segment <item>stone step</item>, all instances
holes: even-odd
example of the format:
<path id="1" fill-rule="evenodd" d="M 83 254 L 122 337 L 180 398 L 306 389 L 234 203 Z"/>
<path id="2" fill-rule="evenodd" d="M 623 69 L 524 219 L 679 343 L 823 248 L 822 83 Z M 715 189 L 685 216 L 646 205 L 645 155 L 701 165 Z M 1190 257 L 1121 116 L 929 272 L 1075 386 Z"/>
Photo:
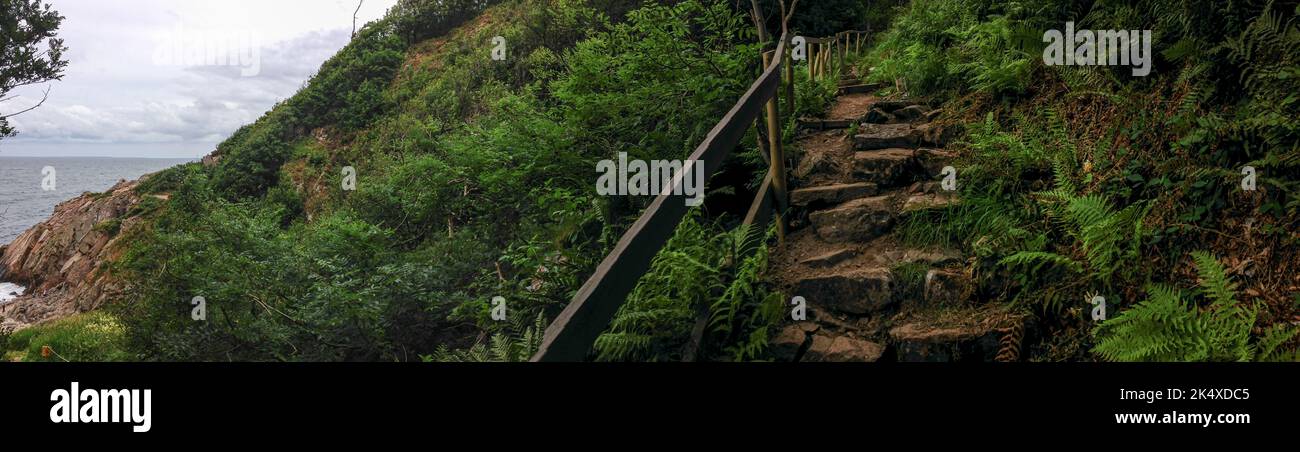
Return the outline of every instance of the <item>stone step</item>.
<path id="1" fill-rule="evenodd" d="M 885 352 L 885 346 L 867 340 L 851 338 L 846 336 L 835 336 L 824 334 L 814 334 L 807 350 L 801 358 L 800 362 L 877 362 Z"/>
<path id="2" fill-rule="evenodd" d="M 904 108 L 915 106 L 919 106 L 928 111 L 932 109 L 927 105 L 918 101 L 902 99 L 903 100 L 881 100 L 876 102 L 873 106 L 887 112 L 891 113 Z"/>
<path id="3" fill-rule="evenodd" d="M 891 111 L 889 111 L 879 106 L 873 106 L 863 118 L 864 122 L 876 124 L 922 123 L 931 121 L 934 116 L 931 111 L 920 105 L 911 105 Z"/>
<path id="4" fill-rule="evenodd" d="M 876 184 L 868 182 L 841 184 L 804 188 L 793 190 L 790 195 L 790 203 L 796 206 L 807 206 L 814 207 L 818 206 L 840 204 L 850 200 L 875 195 L 878 190 Z"/>
<path id="5" fill-rule="evenodd" d="M 852 163 L 852 170 L 854 175 L 882 186 L 891 186 L 905 181 L 913 170 L 916 159 L 914 150 L 902 148 L 887 148 L 878 150 L 854 152 Z"/>
<path id="6" fill-rule="evenodd" d="M 877 196 L 852 200 L 832 209 L 812 212 L 809 219 L 818 237 L 829 243 L 840 243 L 852 241 L 865 242 L 885 234 L 893 227 L 896 215 L 892 196 Z"/>
<path id="7" fill-rule="evenodd" d="M 876 362 L 882 357 L 886 349 L 884 345 L 874 342 L 829 332 L 813 322 L 804 321 L 785 326 L 769 343 L 774 357 L 779 361 L 794 362 Z"/>
<path id="8" fill-rule="evenodd" d="M 860 84 L 844 86 L 840 86 L 839 91 L 839 95 L 843 95 L 868 93 L 873 93 L 883 88 L 883 85 L 879 83 L 872 83 L 868 84 Z"/>
<path id="9" fill-rule="evenodd" d="M 829 309 L 838 312 L 859 315 L 878 312 L 894 304 L 897 300 L 894 294 L 894 277 L 888 268 L 860 268 L 831 274 L 809 276 L 799 280 L 795 286 L 793 296 L 803 296 L 810 305 Z"/>
<path id="10" fill-rule="evenodd" d="M 944 266 L 962 261 L 963 259 L 962 255 L 958 250 L 937 248 L 938 249 L 904 249 L 896 256 L 891 256 L 899 263 L 919 263 L 931 266 Z"/>
<path id="11" fill-rule="evenodd" d="M 847 129 L 853 124 L 854 120 L 849 119 L 837 120 L 815 119 L 800 119 L 798 122 L 798 128 L 805 130 L 830 130 Z"/>
<path id="12" fill-rule="evenodd" d="M 898 362 L 909 362 L 994 361 L 1000 348 L 1000 342 L 1005 331 L 1017 323 L 1024 325 L 1025 317 L 987 308 L 956 308 L 916 315 L 906 319 L 896 319 L 898 325 L 888 331 L 890 343 L 895 346 Z"/>
<path id="13" fill-rule="evenodd" d="M 804 259 L 799 264 L 813 268 L 829 268 L 848 260 L 852 259 L 858 255 L 858 251 L 852 248 L 841 248 Z"/>
<path id="14" fill-rule="evenodd" d="M 935 209 L 943 209 L 960 203 L 959 198 L 956 193 L 948 192 L 942 192 L 938 193 L 926 193 L 910 195 L 903 205 L 901 213 L 912 213 L 920 211 Z"/>
<path id="15" fill-rule="evenodd" d="M 860 151 L 896 148 L 907 148 L 916 146 L 918 135 L 911 124 L 877 124 L 865 123 L 860 125 L 858 132 L 854 137 L 854 150 Z"/>

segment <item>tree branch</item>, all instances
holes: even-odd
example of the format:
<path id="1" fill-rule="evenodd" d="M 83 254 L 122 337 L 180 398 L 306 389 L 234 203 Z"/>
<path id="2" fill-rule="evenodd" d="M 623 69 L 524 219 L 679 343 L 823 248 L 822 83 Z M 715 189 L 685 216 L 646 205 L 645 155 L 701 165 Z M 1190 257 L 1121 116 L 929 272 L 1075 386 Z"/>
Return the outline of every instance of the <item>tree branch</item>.
<path id="1" fill-rule="evenodd" d="M 35 105 L 31 107 L 17 112 L 12 114 L 6 115 L 0 115 L 0 119 L 6 119 L 14 117 L 25 113 L 34 110 L 42 105 L 48 98 L 51 87 L 47 87 L 44 92 L 42 99 Z M 2 99 L 4 100 L 8 100 L 13 98 Z"/>
<path id="2" fill-rule="evenodd" d="M 788 24 L 793 15 L 798 4 L 800 0 L 793 0 L 788 11 L 785 8 L 784 4 L 784 0 L 781 0 L 781 2 L 783 13 L 782 27 L 783 33 L 788 33 Z"/>
<path id="3" fill-rule="evenodd" d="M 365 5 L 365 0 L 361 0 L 356 2 L 356 8 L 355 12 L 352 12 L 352 38 L 356 38 L 356 16 L 361 13 L 361 5 Z"/>
<path id="4" fill-rule="evenodd" d="M 766 43 L 768 36 L 765 23 L 766 21 L 762 14 L 762 11 L 757 0 L 750 0 L 751 6 L 751 19 L 753 20 L 758 33 L 758 39 L 760 43 Z"/>

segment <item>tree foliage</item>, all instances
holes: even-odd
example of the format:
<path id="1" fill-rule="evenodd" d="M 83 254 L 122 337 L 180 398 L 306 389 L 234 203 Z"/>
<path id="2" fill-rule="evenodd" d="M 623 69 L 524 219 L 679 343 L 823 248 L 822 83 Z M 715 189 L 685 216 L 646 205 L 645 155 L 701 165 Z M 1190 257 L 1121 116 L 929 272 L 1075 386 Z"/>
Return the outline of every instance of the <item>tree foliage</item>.
<path id="1" fill-rule="evenodd" d="M 62 79 L 62 72 L 69 63 L 62 56 L 66 50 L 62 39 L 57 38 L 57 32 L 64 18 L 48 4 L 38 0 L 0 0 L 0 103 L 13 100 L 9 93 L 15 88 Z M 8 119 L 24 111 L 0 114 L 0 139 L 14 135 L 17 131 L 9 125 Z"/>

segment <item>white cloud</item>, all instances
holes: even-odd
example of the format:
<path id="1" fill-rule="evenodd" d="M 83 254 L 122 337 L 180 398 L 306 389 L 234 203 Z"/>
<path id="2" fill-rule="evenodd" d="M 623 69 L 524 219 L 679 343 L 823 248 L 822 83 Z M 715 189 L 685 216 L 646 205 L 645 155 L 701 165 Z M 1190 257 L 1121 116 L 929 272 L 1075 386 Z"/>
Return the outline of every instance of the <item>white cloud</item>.
<path id="1" fill-rule="evenodd" d="M 231 0 L 216 2 L 204 0 L 141 0 L 105 2 L 94 0 L 49 0 L 66 19 L 59 33 L 69 47 L 69 65 L 63 81 L 52 83 L 49 100 L 40 108 L 9 120 L 20 131 L 20 136 L 0 141 L 0 153 L 7 155 L 99 155 L 129 152 L 132 143 L 148 143 L 151 155 L 175 143 L 176 157 L 197 157 L 211 150 L 215 144 L 241 126 L 258 118 L 277 102 L 293 95 L 324 61 L 349 41 L 356 2 L 348 0 Z M 176 36 L 179 29 L 183 34 L 237 30 L 250 32 L 259 39 L 260 66 L 255 77 L 242 77 L 238 66 L 184 66 L 155 64 L 160 37 Z M 22 98 L 0 104 L 0 112 L 16 112 L 40 98 L 44 87 L 28 87 L 16 92 Z M 397 0 L 365 0 L 358 26 L 381 16 Z"/>

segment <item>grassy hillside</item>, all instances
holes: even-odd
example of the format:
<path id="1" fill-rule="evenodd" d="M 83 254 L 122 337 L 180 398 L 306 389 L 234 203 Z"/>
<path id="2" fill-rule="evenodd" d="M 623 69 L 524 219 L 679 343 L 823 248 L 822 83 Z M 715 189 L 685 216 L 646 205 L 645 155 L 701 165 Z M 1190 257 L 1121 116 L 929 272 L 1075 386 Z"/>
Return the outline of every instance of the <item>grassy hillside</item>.
<path id="1" fill-rule="evenodd" d="M 69 351 L 68 359 L 481 361 L 524 360 L 536 349 L 541 330 L 561 309 L 650 199 L 597 196 L 595 162 L 626 152 L 640 159 L 683 159 L 757 76 L 759 45 L 744 2 L 701 0 L 658 2 L 626 0 L 403 0 L 385 18 L 367 25 L 296 94 L 223 142 L 208 163 L 175 167 L 140 184 L 142 193 L 158 194 L 131 213 L 149 220 L 121 233 L 129 247 L 110 270 L 129 284 L 126 296 L 108 310 L 21 332 L 5 340 L 8 358 L 59 360 L 42 354 L 42 344 Z M 891 96 L 910 96 L 943 108 L 945 121 L 967 124 L 957 143 L 961 204 L 911 215 L 897 229 L 911 246 L 953 246 L 966 254 L 977 298 L 1033 319 L 1025 356 L 1031 360 L 1295 360 L 1300 318 L 1300 81 L 1300 10 L 1294 1 L 1029 1 L 915 0 L 911 2 L 806 1 L 793 21 L 794 33 L 817 36 L 848 29 L 880 30 L 859 66 Z M 710 199 L 684 221 L 593 351 L 594 360 L 679 360 L 699 312 L 709 313 L 703 360 L 763 360 L 786 299 L 767 278 L 767 249 L 738 260 L 738 219 L 766 167 L 752 145 L 737 151 L 710 185 Z M 1044 65 L 1043 30 L 1061 29 L 1068 20 L 1089 29 L 1154 30 L 1152 74 L 1135 78 L 1128 67 Z M 818 116 L 835 93 L 835 79 L 813 84 L 797 69 L 797 115 Z M 508 321 L 490 316 L 494 296 L 508 300 Z M 193 297 L 206 299 L 206 320 L 191 319 Z M 497 35 L 508 44 L 504 62 L 490 57 Z M 1242 189 L 1244 167 L 1257 173 L 1257 190 Z M 345 167 L 356 171 L 356 191 L 343 190 Z M 1093 319 L 1098 296 L 1106 302 L 1107 320 Z"/>
<path id="2" fill-rule="evenodd" d="M 971 1 L 916 0 L 902 13 L 865 64 L 877 67 L 873 78 L 946 104 L 948 113 L 971 124 L 964 144 L 961 183 L 964 205 L 912 220 L 905 228 L 909 239 L 918 243 L 952 242 L 978 258 L 971 265 L 986 298 L 1013 304 L 1036 316 L 1047 329 L 1033 353 L 1035 359 L 1176 360 L 1240 360 L 1295 359 L 1295 325 L 1300 318 L 1300 234 L 1296 233 L 1300 207 L 1300 99 L 1298 93 L 1300 34 L 1296 1 L 1144 1 L 1136 2 L 1035 0 L 994 4 Z M 1154 68 L 1148 77 L 1134 77 L 1129 66 L 1045 66 L 1043 30 L 1062 29 L 1068 20 L 1081 29 L 1153 30 Z M 1108 301 L 1109 321 L 1093 321 L 1091 300 L 1098 296 Z M 1257 191 L 1243 191 L 1243 170 L 1249 165 L 1258 173 Z"/>
<path id="3" fill-rule="evenodd" d="M 649 199 L 597 197 L 592 177 L 596 162 L 625 151 L 635 158 L 684 158 L 747 87 L 759 70 L 753 25 L 731 2 L 594 0 L 440 1 L 404 0 L 383 19 L 367 25 L 296 94 L 221 143 L 208 163 L 177 166 L 140 184 L 142 193 L 170 195 L 132 212 L 149 220 L 123 233 L 130 246 L 111 271 L 131 284 L 126 296 L 110 310 L 124 328 L 121 355 L 146 360 L 414 360 L 520 359 L 528 355 L 545 320 L 554 317 Z M 646 281 L 668 281 L 680 292 L 662 293 L 659 285 L 646 285 L 597 350 L 602 359 L 673 359 L 698 305 L 728 310 L 728 321 L 715 323 L 711 333 L 759 344 L 746 350 L 721 341 L 711 355 L 747 358 L 762 348 L 764 317 L 752 315 L 775 299 L 757 280 L 763 261 L 737 262 L 731 256 L 735 207 L 710 202 L 685 225 Z M 722 174 L 733 183 L 710 185 L 723 194 L 747 191 L 756 182 L 761 160 L 753 150 L 741 150 Z M 508 299 L 509 321 L 492 320 L 490 299 Z M 507 41 L 507 59 L 497 62 L 490 57 L 496 35 Z M 206 299 L 206 320 L 191 319 L 193 297 Z M 342 190 L 345 166 L 356 169 L 356 191 Z"/>

